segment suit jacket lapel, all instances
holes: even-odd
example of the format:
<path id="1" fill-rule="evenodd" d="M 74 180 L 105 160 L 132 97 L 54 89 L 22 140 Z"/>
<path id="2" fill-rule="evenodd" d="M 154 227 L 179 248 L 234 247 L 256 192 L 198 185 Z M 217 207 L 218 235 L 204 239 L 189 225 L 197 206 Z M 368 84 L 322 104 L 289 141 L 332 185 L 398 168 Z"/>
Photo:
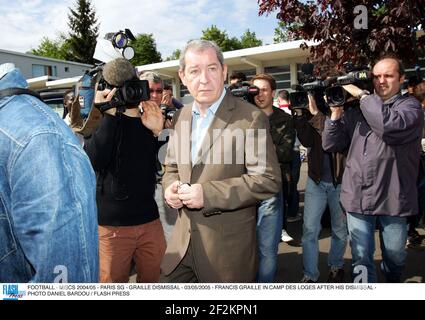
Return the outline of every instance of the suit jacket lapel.
<path id="1" fill-rule="evenodd" d="M 180 150 L 177 152 L 181 152 L 189 150 L 189 154 L 179 154 L 179 157 L 183 157 L 184 161 L 178 161 L 180 179 L 183 183 L 190 182 L 192 170 L 191 151 L 191 143 L 192 121 L 192 106 L 187 106 L 181 110 L 179 125 L 180 127 L 175 130 L 180 133 L 178 139 L 179 140 L 178 145 Z M 189 148 L 182 147 L 183 145 L 188 143 L 190 144 Z M 184 135 L 189 131 L 189 136 Z M 188 129 L 183 127 L 188 126 Z"/>
<path id="2" fill-rule="evenodd" d="M 229 100 L 229 93 L 226 94 L 216 112 L 213 120 L 208 129 L 207 135 L 205 137 L 202 143 L 201 148 L 198 153 L 197 161 L 195 165 L 198 165 L 204 158 L 206 156 L 216 140 L 221 136 L 221 134 L 214 137 L 213 133 L 215 129 L 221 131 L 227 126 L 232 115 L 233 106 Z"/>

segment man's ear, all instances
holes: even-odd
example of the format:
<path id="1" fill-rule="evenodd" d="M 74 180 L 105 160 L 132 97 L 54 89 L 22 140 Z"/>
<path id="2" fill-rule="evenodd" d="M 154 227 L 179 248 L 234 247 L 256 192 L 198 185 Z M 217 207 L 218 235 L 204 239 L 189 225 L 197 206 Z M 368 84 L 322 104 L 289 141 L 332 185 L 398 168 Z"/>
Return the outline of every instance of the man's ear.
<path id="1" fill-rule="evenodd" d="M 223 78 L 226 79 L 227 79 L 227 71 L 228 69 L 226 64 L 224 64 L 223 67 Z"/>
<path id="2" fill-rule="evenodd" d="M 185 78 L 184 70 L 179 70 L 179 76 L 182 82 L 185 86 L 187 86 Z"/>

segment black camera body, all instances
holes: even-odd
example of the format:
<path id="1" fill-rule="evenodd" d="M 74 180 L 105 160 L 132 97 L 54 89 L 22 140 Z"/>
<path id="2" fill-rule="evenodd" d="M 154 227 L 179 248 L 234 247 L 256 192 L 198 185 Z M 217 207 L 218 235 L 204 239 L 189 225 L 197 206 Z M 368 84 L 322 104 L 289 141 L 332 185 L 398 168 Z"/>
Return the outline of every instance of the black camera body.
<path id="1" fill-rule="evenodd" d="M 174 116 L 177 111 L 177 109 L 173 107 L 171 107 L 165 104 L 160 104 L 160 107 L 164 115 L 166 120 L 172 120 Z"/>
<path id="2" fill-rule="evenodd" d="M 230 92 L 233 96 L 241 98 L 246 101 L 250 103 L 255 105 L 254 98 L 255 96 L 259 94 L 259 88 L 246 81 L 241 81 L 229 86 L 229 90 Z"/>
<path id="3" fill-rule="evenodd" d="M 149 83 L 147 80 L 141 80 L 135 79 L 125 81 L 121 87 L 117 87 L 116 86 L 117 90 L 113 97 L 111 101 L 107 103 L 97 104 L 95 105 L 103 112 L 108 109 L 113 108 L 124 109 L 122 110 L 124 113 L 126 107 L 131 106 L 138 106 L 141 101 L 146 101 L 150 100 L 150 96 Z M 97 90 L 100 91 L 107 89 L 113 89 L 114 87 L 109 85 L 103 78 L 99 82 Z"/>
<path id="4" fill-rule="evenodd" d="M 373 76 L 371 72 L 365 68 L 361 67 L 357 68 L 354 68 L 349 72 L 345 75 L 338 77 L 336 81 L 335 85 L 328 87 L 325 91 L 326 98 L 327 100 L 327 104 L 332 107 L 339 106 L 343 106 L 346 102 L 350 95 L 342 86 L 344 85 L 353 84 L 363 90 L 371 92 L 373 91 L 373 81 L 372 83 Z"/>
<path id="5" fill-rule="evenodd" d="M 324 103 L 323 94 L 328 82 L 312 77 L 305 78 L 300 82 L 303 84 L 293 86 L 294 91 L 290 93 L 289 97 L 290 103 L 290 109 L 309 109 L 309 105 L 308 94 L 314 96 L 317 105 L 320 110 L 324 109 Z M 306 80 L 307 82 L 302 83 Z"/>

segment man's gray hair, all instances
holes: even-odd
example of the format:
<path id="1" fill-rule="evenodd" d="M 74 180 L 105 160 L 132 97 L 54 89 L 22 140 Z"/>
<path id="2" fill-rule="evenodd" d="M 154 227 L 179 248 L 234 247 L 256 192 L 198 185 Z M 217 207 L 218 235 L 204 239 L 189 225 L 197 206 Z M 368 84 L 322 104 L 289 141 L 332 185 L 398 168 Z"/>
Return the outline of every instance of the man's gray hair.
<path id="1" fill-rule="evenodd" d="M 191 41 L 187 43 L 182 52 L 180 55 L 180 70 L 184 71 L 185 69 L 185 56 L 187 52 L 187 51 L 191 50 L 197 52 L 202 52 L 208 49 L 212 49 L 215 51 L 217 58 L 223 68 L 224 64 L 224 59 L 222 51 L 214 41 L 202 40 L 191 40 Z"/>
<path id="2" fill-rule="evenodd" d="M 159 75 L 155 72 L 151 71 L 144 71 L 139 77 L 140 80 L 145 80 L 150 81 L 156 83 L 160 83 L 162 86 L 163 84 L 163 82 Z"/>

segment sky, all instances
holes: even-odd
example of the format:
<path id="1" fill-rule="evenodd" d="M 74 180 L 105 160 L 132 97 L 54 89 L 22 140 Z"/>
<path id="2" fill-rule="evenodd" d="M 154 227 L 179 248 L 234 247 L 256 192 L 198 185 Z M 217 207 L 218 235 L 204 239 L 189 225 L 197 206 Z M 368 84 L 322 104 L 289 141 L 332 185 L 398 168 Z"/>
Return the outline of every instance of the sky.
<path id="1" fill-rule="evenodd" d="M 258 7 L 257 0 L 157 0 L 153 1 L 139 0 L 92 0 L 100 25 L 99 35 L 129 28 L 135 36 L 140 33 L 152 33 L 163 59 L 167 57 L 176 49 L 181 49 L 188 40 L 201 37 L 201 31 L 215 24 L 220 30 L 225 30 L 230 37 L 239 37 L 249 28 L 265 44 L 273 43 L 274 29 L 277 25 L 276 12 L 268 16 L 258 16 Z M 67 24 L 69 8 L 75 6 L 76 0 L 0 0 L 0 16 L 1 26 L 0 49 L 22 52 L 37 48 L 43 37 L 56 39 L 60 32 L 67 33 L 69 29 Z"/>

